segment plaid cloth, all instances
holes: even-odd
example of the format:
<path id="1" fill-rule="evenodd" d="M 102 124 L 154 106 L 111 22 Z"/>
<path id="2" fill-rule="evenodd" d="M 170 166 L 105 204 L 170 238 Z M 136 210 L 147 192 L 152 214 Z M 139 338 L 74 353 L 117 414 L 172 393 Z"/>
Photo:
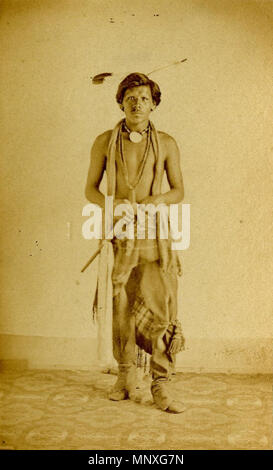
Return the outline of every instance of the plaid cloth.
<path id="1" fill-rule="evenodd" d="M 147 353 L 152 354 L 152 349 L 151 336 L 150 334 L 152 330 L 152 326 L 154 321 L 154 314 L 145 306 L 143 301 L 141 298 L 137 297 L 134 304 L 133 308 L 133 312 L 135 316 L 136 338 L 136 344 Z"/>
<path id="2" fill-rule="evenodd" d="M 151 333 L 154 320 L 154 314 L 144 305 L 144 300 L 137 296 L 133 308 L 133 313 L 135 316 L 136 338 L 136 342 L 137 346 L 144 350 L 147 354 L 152 354 L 152 346 Z M 184 338 L 180 322 L 177 320 L 170 323 L 166 331 L 164 338 L 165 344 L 166 342 L 167 352 L 170 357 L 185 349 L 185 338 Z"/>

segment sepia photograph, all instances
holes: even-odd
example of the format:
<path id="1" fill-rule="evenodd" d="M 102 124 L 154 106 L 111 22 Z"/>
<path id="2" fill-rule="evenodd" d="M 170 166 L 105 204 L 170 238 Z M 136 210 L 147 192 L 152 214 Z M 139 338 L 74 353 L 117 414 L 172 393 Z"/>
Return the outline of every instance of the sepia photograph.
<path id="1" fill-rule="evenodd" d="M 183 464 L 183 451 L 218 450 L 272 450 L 272 324 L 273 246 L 272 242 L 273 160 L 273 0 L 0 0 L 1 102 L 1 214 L 0 407 L 0 450 L 59 450 L 90 451 L 89 465 Z M 129 461 L 118 451 L 131 451 Z"/>

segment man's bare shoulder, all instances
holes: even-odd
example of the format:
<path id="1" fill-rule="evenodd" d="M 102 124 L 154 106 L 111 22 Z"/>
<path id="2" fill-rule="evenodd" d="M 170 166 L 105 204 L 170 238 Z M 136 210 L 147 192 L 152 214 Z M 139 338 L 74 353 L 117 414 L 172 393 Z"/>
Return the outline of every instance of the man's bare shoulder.
<path id="1" fill-rule="evenodd" d="M 177 151 L 178 147 L 176 140 L 172 136 L 167 133 L 162 131 L 158 131 L 158 134 L 160 142 L 164 149 L 165 149 L 166 153 L 173 150 Z"/>
<path id="2" fill-rule="evenodd" d="M 102 149 L 107 149 L 111 137 L 112 131 L 113 130 L 108 130 L 97 136 L 95 140 L 93 145 Z"/>

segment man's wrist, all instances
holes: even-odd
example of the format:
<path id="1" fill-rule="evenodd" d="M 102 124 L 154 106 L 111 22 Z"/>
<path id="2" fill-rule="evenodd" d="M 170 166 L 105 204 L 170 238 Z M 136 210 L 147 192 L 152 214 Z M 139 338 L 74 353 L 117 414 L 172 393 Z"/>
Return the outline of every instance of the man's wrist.
<path id="1" fill-rule="evenodd" d="M 113 202 L 113 204 L 114 208 L 119 205 L 122 204 L 130 204 L 130 201 L 127 199 L 118 199 L 120 198 L 116 199 Z"/>
<path id="2" fill-rule="evenodd" d="M 156 198 L 156 200 L 155 205 L 164 204 L 165 204 L 164 195 L 158 195 Z"/>

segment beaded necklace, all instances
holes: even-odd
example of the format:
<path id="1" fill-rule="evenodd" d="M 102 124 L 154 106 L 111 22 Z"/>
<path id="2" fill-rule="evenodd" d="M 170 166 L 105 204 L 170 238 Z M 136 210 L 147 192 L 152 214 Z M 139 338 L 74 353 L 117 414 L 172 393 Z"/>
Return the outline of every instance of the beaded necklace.
<path id="1" fill-rule="evenodd" d="M 124 129 L 127 131 L 130 141 L 134 143 L 138 143 L 142 141 L 143 137 L 143 136 L 148 130 L 150 126 L 150 124 L 148 124 L 147 128 L 142 131 L 131 131 L 127 126 L 125 121 L 124 120 L 123 125 Z"/>
<path id="2" fill-rule="evenodd" d="M 120 128 L 119 135 L 119 152 L 121 160 L 122 165 L 122 171 L 124 176 L 125 182 L 127 186 L 130 191 L 130 202 L 135 202 L 136 198 L 135 197 L 135 190 L 143 174 L 144 169 L 147 159 L 149 151 L 151 139 L 151 128 L 149 124 L 147 132 L 147 140 L 145 149 L 143 157 L 139 165 L 138 171 L 133 183 L 130 183 L 129 180 L 128 168 L 124 156 L 123 145 L 122 132 Z"/>

